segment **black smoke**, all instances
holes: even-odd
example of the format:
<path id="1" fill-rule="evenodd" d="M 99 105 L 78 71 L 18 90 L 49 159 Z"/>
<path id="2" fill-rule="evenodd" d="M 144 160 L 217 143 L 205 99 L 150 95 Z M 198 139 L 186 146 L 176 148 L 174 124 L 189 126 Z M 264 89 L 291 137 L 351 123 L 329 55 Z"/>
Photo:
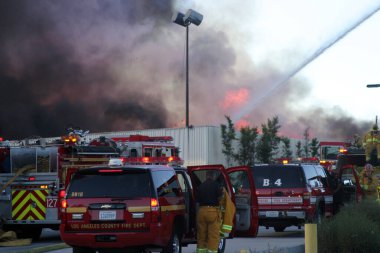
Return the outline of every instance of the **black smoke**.
<path id="1" fill-rule="evenodd" d="M 161 26 L 169 22 L 172 14 L 171 1 L 160 0 L 154 1 L 131 1 L 101 0 L 97 1 L 23 0 L 5 0 L 0 3 L 0 135 L 9 139 L 24 138 L 32 135 L 47 136 L 54 136 L 62 134 L 67 126 L 73 125 L 93 131 L 131 130 L 137 128 L 153 128 L 166 127 L 169 123 L 168 113 L 162 102 L 160 93 L 148 93 L 127 77 L 122 80 L 116 76 L 113 68 L 118 64 L 123 65 L 127 68 L 129 64 L 135 64 L 136 60 L 131 56 L 136 48 L 140 47 L 151 33 L 158 32 Z M 136 35 L 141 26 L 151 26 L 151 28 Z"/>

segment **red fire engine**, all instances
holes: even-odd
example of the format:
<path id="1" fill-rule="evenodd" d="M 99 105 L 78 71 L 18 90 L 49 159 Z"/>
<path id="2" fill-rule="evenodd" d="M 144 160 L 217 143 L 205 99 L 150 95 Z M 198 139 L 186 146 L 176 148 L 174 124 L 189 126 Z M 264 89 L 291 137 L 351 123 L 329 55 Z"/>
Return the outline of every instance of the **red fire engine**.
<path id="1" fill-rule="evenodd" d="M 350 142 L 330 141 L 323 141 L 325 142 L 320 142 L 320 164 L 324 167 L 330 171 L 334 169 L 335 169 L 336 164 L 338 155 L 347 151 L 347 149 L 351 144 Z"/>
<path id="2" fill-rule="evenodd" d="M 131 135 L 128 137 L 110 137 L 110 139 L 116 142 L 117 146 L 120 150 L 122 159 L 125 164 L 157 164 L 182 165 L 183 161 L 179 156 L 179 149 L 175 145 L 171 136 L 159 136 L 153 137 L 141 135 Z M 99 140 L 95 140 L 92 142 L 96 142 Z"/>
<path id="3" fill-rule="evenodd" d="M 100 146 L 80 144 L 80 136 L 72 133 L 59 139 L 47 142 L 43 139 L 34 139 L 26 141 L 14 141 L 0 144 L 0 219 L 3 223 L 3 230 L 12 230 L 16 232 L 19 238 L 29 238 L 38 239 L 43 228 L 47 228 L 58 229 L 60 224 L 59 205 L 59 195 L 60 189 L 66 188 L 72 173 L 79 169 L 101 164 L 108 164 L 110 157 L 119 156 L 118 149 L 108 145 Z"/>

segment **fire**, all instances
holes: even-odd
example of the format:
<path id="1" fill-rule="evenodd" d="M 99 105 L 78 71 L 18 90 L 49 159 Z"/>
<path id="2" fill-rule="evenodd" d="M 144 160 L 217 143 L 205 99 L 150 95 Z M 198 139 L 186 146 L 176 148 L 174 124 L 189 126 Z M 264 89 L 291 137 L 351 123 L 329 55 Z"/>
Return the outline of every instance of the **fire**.
<path id="1" fill-rule="evenodd" d="M 246 88 L 239 88 L 241 89 L 227 91 L 223 101 L 222 100 L 221 106 L 224 110 L 228 110 L 228 109 L 240 107 L 246 104 L 249 98 L 249 90 Z"/>
<path id="2" fill-rule="evenodd" d="M 240 119 L 242 120 L 237 121 L 235 125 L 237 129 L 240 129 L 244 127 L 250 126 L 250 122 L 244 119 Z"/>

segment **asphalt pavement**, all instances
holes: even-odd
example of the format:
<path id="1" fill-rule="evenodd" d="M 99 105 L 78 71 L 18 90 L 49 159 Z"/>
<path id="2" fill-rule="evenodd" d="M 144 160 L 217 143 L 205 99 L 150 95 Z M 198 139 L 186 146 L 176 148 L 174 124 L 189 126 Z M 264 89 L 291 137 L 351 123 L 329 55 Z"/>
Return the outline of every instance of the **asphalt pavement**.
<path id="1" fill-rule="evenodd" d="M 261 226 L 257 238 L 236 238 L 227 240 L 225 253 L 283 253 L 305 253 L 304 238 L 304 229 L 299 230 L 297 227 L 291 227 L 286 229 L 285 232 L 277 233 L 271 229 L 267 230 Z M 59 231 L 45 230 L 43 232 L 42 239 L 29 247 L 12 247 L 0 248 L 0 252 L 15 253 L 40 253 L 44 252 L 57 253 L 71 253 L 72 249 L 60 240 Z M 196 244 L 192 244 L 187 247 L 182 247 L 182 253 L 194 253 L 196 249 Z"/>

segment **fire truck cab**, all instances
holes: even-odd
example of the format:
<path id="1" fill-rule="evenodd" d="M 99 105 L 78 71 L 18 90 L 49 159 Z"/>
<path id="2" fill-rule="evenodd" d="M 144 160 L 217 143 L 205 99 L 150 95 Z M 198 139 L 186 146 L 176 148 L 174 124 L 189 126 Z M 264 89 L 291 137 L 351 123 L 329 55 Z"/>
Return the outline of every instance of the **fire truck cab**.
<path id="1" fill-rule="evenodd" d="M 320 147 L 319 154 L 320 152 L 320 163 L 322 166 L 330 171 L 335 169 L 337 161 L 337 158 L 339 154 L 346 152 L 347 148 L 352 144 L 348 142 L 334 141 L 321 141 L 319 145 Z"/>

